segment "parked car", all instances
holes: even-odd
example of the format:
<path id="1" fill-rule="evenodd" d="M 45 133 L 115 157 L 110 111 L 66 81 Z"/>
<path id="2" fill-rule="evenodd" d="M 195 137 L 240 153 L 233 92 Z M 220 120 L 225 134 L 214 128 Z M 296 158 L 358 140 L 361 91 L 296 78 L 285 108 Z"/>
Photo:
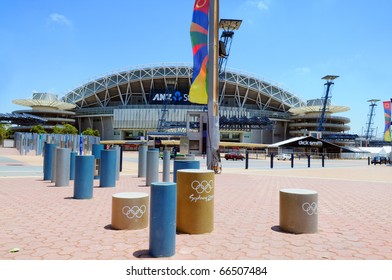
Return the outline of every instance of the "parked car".
<path id="1" fill-rule="evenodd" d="M 239 152 L 230 152 L 225 154 L 225 159 L 228 160 L 230 159 L 235 160 L 243 160 L 244 158 L 244 156 Z"/>
<path id="2" fill-rule="evenodd" d="M 375 165 L 378 164 L 387 164 L 387 160 L 388 161 L 386 157 L 382 156 L 375 156 L 371 162 L 371 163 Z"/>
<path id="3" fill-rule="evenodd" d="M 277 160 L 287 160 L 285 159 L 289 160 L 291 159 L 291 155 L 287 154 L 278 154 L 276 157 Z"/>

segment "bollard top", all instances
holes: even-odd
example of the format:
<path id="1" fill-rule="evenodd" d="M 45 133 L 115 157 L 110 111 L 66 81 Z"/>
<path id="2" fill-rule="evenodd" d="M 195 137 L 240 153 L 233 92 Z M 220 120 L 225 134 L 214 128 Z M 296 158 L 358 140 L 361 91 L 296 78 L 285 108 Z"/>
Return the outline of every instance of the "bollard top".
<path id="1" fill-rule="evenodd" d="M 208 173 L 214 173 L 214 171 L 213 170 L 209 170 L 195 169 L 181 169 L 177 170 L 177 172 L 186 173 L 199 173 L 203 174 Z"/>
<path id="2" fill-rule="evenodd" d="M 117 198 L 139 198 L 148 197 L 148 193 L 140 192 L 123 192 L 121 193 L 116 193 L 112 195 L 112 197 Z"/>
<path id="3" fill-rule="evenodd" d="M 307 189 L 281 189 L 280 192 L 286 193 L 297 194 L 308 195 L 312 195 L 317 194 L 317 192 L 313 190 Z"/>
<path id="4" fill-rule="evenodd" d="M 176 185 L 176 183 L 174 182 L 152 182 L 151 184 L 152 188 L 154 186 L 159 186 L 163 187 Z"/>

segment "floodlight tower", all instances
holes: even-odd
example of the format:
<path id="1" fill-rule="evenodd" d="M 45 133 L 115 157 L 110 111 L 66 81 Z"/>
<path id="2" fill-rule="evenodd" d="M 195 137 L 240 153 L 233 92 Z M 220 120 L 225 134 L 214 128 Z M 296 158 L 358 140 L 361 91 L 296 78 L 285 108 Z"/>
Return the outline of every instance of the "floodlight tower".
<path id="1" fill-rule="evenodd" d="M 374 128 L 373 125 L 374 125 L 373 121 L 375 114 L 375 107 L 377 107 L 377 104 L 375 104 L 381 100 L 378 99 L 371 99 L 366 102 L 370 102 L 369 108 L 368 119 L 366 124 L 365 137 L 366 140 L 371 140 L 373 137 Z"/>
<path id="2" fill-rule="evenodd" d="M 225 19 L 221 19 L 219 23 L 219 29 L 223 29 L 219 42 L 219 56 L 218 60 L 219 70 L 218 68 L 219 77 L 220 79 L 221 77 L 224 72 L 226 67 L 228 57 L 229 57 L 232 41 L 234 35 L 234 31 L 239 29 L 240 26 L 242 22 L 242 20 Z"/>
<path id="3" fill-rule="evenodd" d="M 326 87 L 325 94 L 322 98 L 323 102 L 323 105 L 321 109 L 321 114 L 317 131 L 323 131 L 323 124 L 325 120 L 325 113 L 328 105 L 332 96 L 330 93 L 331 92 L 331 88 L 334 84 L 333 80 L 334 80 L 340 76 L 330 75 L 328 75 L 321 78 L 327 81 L 324 85 Z"/>
<path id="4" fill-rule="evenodd" d="M 169 126 L 168 122 L 166 120 L 166 114 L 168 110 L 167 107 L 171 102 L 172 95 L 174 92 L 176 81 L 172 80 L 166 80 L 165 83 L 166 83 L 165 88 L 165 96 L 163 104 L 161 111 L 161 114 L 158 122 L 158 126 L 157 128 L 158 132 L 162 132 L 166 130 Z"/>

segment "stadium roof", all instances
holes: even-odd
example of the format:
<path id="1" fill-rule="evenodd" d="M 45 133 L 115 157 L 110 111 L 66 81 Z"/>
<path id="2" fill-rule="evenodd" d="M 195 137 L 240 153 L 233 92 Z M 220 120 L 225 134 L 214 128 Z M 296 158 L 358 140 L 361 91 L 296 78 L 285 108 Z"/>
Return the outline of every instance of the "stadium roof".
<path id="1" fill-rule="evenodd" d="M 139 105 L 148 104 L 149 94 L 158 89 L 162 90 L 168 87 L 168 81 L 175 81 L 177 89 L 188 93 L 191 82 L 193 71 L 191 66 L 184 64 L 162 64 L 157 66 L 145 66 L 127 70 L 112 73 L 89 81 L 71 91 L 62 98 L 64 102 L 75 104 L 78 108 L 99 107 L 122 106 L 133 105 L 135 98 L 138 98 Z M 287 112 L 290 108 L 303 106 L 306 103 L 293 94 L 275 84 L 248 74 L 227 70 L 224 74 L 220 81 L 221 83 L 222 93 L 219 98 L 219 105 L 225 105 L 224 101 L 228 99 L 234 100 L 235 106 L 242 108 L 251 106 L 263 110 L 270 110 L 283 112 Z"/>
<path id="2" fill-rule="evenodd" d="M 0 113 L 0 123 L 10 123 L 20 125 L 31 125 L 42 124 L 46 122 L 47 120 L 43 118 L 36 116 L 24 113 L 21 114 L 17 113 L 6 113 L 4 114 Z"/>

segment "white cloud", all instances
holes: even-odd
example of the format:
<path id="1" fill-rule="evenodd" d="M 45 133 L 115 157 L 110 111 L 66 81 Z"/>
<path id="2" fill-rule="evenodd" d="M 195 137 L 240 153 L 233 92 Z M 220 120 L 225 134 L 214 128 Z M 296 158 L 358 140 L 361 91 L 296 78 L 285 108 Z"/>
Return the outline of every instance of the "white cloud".
<path id="1" fill-rule="evenodd" d="M 52 13 L 54 14 L 50 14 L 50 20 L 57 23 L 69 26 L 73 25 L 72 24 L 70 20 L 69 20 L 63 15 L 56 13 Z"/>
<path id="2" fill-rule="evenodd" d="M 269 9 L 269 7 L 267 3 L 267 1 L 263 0 L 257 0 L 259 1 L 254 0 L 250 0 L 246 2 L 247 5 L 258 8 L 259 10 L 264 11 Z"/>

